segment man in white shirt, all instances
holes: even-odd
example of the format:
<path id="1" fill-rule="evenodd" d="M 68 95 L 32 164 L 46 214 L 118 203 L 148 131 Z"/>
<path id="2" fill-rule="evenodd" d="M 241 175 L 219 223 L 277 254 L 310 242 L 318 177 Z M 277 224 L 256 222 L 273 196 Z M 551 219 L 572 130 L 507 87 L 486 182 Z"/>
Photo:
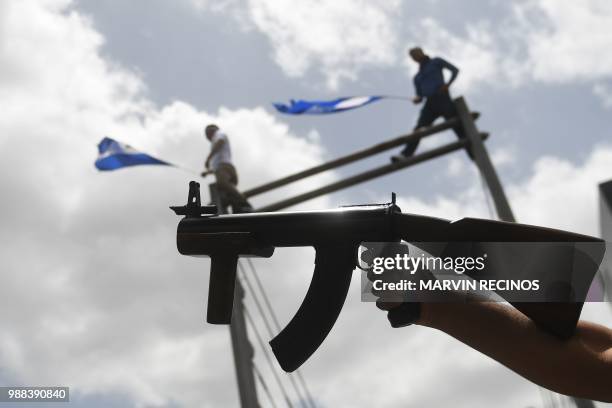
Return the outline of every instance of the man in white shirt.
<path id="1" fill-rule="evenodd" d="M 231 151 L 229 141 L 226 135 L 221 131 L 217 125 L 211 124 L 205 127 L 205 136 L 212 144 L 210 152 L 205 163 L 206 170 L 201 174 L 204 176 L 209 173 L 214 172 L 217 183 L 217 187 L 223 198 L 225 205 L 232 205 L 232 213 L 252 212 L 252 207 L 246 199 L 237 189 L 238 179 L 236 170 L 231 161 Z"/>

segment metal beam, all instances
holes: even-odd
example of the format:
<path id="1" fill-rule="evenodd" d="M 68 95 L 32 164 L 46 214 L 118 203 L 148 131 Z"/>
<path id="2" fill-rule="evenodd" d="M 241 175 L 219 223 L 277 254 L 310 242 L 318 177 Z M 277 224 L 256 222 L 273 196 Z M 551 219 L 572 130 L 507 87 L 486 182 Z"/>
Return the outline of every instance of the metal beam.
<path id="1" fill-rule="evenodd" d="M 486 182 L 494 202 L 499 218 L 504 221 L 512 222 L 516 221 L 509 203 L 486 148 L 480 137 L 478 137 L 479 133 L 474 122 L 469 114 L 469 109 L 463 97 L 459 97 L 454 101 L 457 109 L 458 117 L 460 118 L 467 138 L 470 142 L 471 150 L 474 157 L 474 161 Z M 577 408 L 595 408 L 594 403 L 590 400 L 574 397 L 570 397 Z"/>
<path id="2" fill-rule="evenodd" d="M 257 392 L 254 374 L 253 358 L 254 354 L 254 350 L 248 338 L 247 328 L 244 313 L 244 290 L 238 277 L 235 284 L 234 300 L 231 323 L 229 327 L 235 367 L 238 388 L 240 400 L 240 406 L 243 408 L 260 408 L 257 397 Z M 217 205 L 219 213 L 226 213 L 226 208 L 223 204 L 222 198 L 218 191 L 216 183 L 211 183 L 209 186 L 211 201 Z"/>
<path id="3" fill-rule="evenodd" d="M 454 102 L 457 109 L 457 113 L 462 123 L 466 137 L 469 140 L 472 153 L 474 157 L 474 161 L 486 182 L 494 202 L 498 216 L 502 221 L 515 222 L 514 216 L 500 181 L 494 168 L 484 144 L 479 136 L 479 132 L 469 113 L 468 107 L 463 97 L 458 97 Z"/>
<path id="4" fill-rule="evenodd" d="M 440 124 L 418 130 L 406 135 L 400 136 L 373 146 L 350 154 L 311 168 L 253 188 L 242 192 L 245 197 L 249 198 L 316 174 L 357 161 L 393 148 L 434 134 L 450 128 L 456 125 L 461 121 L 457 118 L 453 118 Z M 479 113 L 475 112 L 470 115 L 474 120 L 479 117 Z"/>
<path id="5" fill-rule="evenodd" d="M 397 162 L 385 165 L 347 178 L 309 192 L 262 207 L 257 209 L 258 212 L 275 211 L 286 208 L 311 199 L 355 185 L 387 174 L 391 173 L 446 154 L 465 148 L 470 143 L 466 140 L 458 140 L 458 141 L 432 149 L 428 151 Z M 479 136 L 482 141 L 487 138 L 488 134 L 484 133 Z"/>

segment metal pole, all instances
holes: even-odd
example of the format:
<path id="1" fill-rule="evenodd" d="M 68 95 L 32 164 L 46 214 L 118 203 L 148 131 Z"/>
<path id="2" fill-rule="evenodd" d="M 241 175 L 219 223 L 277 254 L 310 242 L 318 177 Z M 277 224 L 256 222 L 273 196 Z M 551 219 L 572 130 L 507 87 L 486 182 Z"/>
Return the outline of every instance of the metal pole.
<path id="1" fill-rule="evenodd" d="M 454 101 L 456 106 L 458 115 L 461 120 L 466 136 L 470 143 L 475 162 L 484 178 L 491 193 L 499 218 L 504 221 L 512 222 L 516 222 L 505 193 L 482 140 L 478 135 L 479 133 L 474 122 L 470 116 L 468 107 L 463 97 L 459 97 Z M 594 403 L 590 400 L 573 397 L 570 397 L 577 408 L 595 408 Z"/>
<path id="2" fill-rule="evenodd" d="M 257 209 L 258 212 L 275 211 L 336 191 L 367 181 L 434 158 L 462 149 L 469 143 L 465 140 L 458 140 L 458 141 L 442 146 L 397 162 L 385 165 L 347 178 L 328 185 L 297 196 L 274 203 Z M 489 136 L 485 133 L 479 137 L 485 139 Z"/>
<path id="3" fill-rule="evenodd" d="M 243 408 L 259 408 L 260 406 L 258 402 L 253 363 L 254 349 L 249 341 L 244 313 L 244 290 L 237 278 L 235 287 L 233 311 L 230 327 L 230 333 L 238 387 L 241 406 Z M 217 205 L 219 213 L 226 213 L 226 208 L 223 203 L 215 182 L 209 185 L 211 201 Z"/>
<path id="4" fill-rule="evenodd" d="M 302 179 L 340 166 L 345 165 L 407 143 L 413 141 L 432 135 L 454 126 L 459 123 L 459 118 L 454 118 L 445 122 L 429 127 L 417 130 L 409 134 L 400 136 L 395 138 L 361 150 L 325 163 L 311 168 L 242 192 L 245 197 L 249 198 Z M 470 115 L 474 120 L 479 117 L 479 113 L 475 112 Z"/>
<path id="5" fill-rule="evenodd" d="M 491 161 L 485 146 L 480 137 L 476 126 L 469 113 L 468 107 L 463 97 L 460 97 L 454 100 L 458 116 L 464 129 L 465 134 L 470 143 L 471 150 L 474 157 L 474 161 L 486 182 L 494 202 L 498 216 L 501 220 L 511 222 L 516 222 L 508 201 L 499 179 Z"/>

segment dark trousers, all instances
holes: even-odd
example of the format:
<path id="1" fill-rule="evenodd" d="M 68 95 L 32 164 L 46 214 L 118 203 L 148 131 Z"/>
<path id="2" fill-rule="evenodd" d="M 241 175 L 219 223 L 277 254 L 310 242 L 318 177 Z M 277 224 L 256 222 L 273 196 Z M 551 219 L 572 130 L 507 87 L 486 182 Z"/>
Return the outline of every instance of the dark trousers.
<path id="1" fill-rule="evenodd" d="M 233 213 L 243 212 L 247 208 L 252 207 L 246 199 L 237 189 L 238 180 L 237 173 L 233 165 L 229 163 L 220 163 L 215 173 L 217 183 L 217 187 L 222 198 L 224 205 L 231 205 Z"/>
<path id="2" fill-rule="evenodd" d="M 421 110 L 417 123 L 414 129 L 431 126 L 436 119 L 443 117 L 447 120 L 457 116 L 456 108 L 448 92 L 441 92 L 427 98 L 425 104 Z M 421 139 L 407 143 L 401 153 L 406 156 L 410 156 L 414 154 Z M 465 139 L 465 134 L 461 124 L 458 124 L 452 128 L 456 135 L 460 139 Z M 467 153 L 473 161 L 473 156 L 471 150 L 468 146 Z"/>

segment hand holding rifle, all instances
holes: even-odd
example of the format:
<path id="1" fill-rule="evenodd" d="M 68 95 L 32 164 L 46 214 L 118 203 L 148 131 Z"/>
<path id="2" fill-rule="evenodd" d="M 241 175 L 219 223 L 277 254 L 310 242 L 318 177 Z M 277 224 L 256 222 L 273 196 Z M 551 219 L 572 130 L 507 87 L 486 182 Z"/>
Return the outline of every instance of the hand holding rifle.
<path id="1" fill-rule="evenodd" d="M 389 303 L 383 306 L 389 309 L 388 317 L 393 328 L 416 324 L 441 330 L 505 365 L 529 380 L 555 391 L 580 397 L 612 402 L 612 329 L 578 320 L 586 294 L 605 253 L 605 242 L 598 238 L 535 226 L 472 218 L 452 221 L 419 215 L 402 213 L 393 196 L 391 203 L 345 207 L 338 209 L 301 212 L 297 211 L 223 215 L 213 206 L 201 206 L 199 183 L 191 181 L 186 205 L 170 207 L 182 217 L 177 228 L 177 248 L 182 255 L 212 257 L 207 314 L 207 322 L 214 324 L 231 323 L 238 258 L 242 256 L 271 257 L 277 247 L 315 247 L 316 255 L 312 281 L 301 306 L 288 324 L 270 343 L 273 352 L 284 371 L 292 372 L 305 362 L 324 341 L 340 313 L 350 285 L 362 242 L 391 242 L 432 243 L 431 250 L 442 247 L 442 255 L 457 253 L 462 256 L 465 250 L 484 243 L 547 243 L 561 259 L 574 259 L 569 263 L 541 264 L 529 271 L 532 279 L 546 279 L 550 271 L 556 283 L 563 276 L 580 277 L 580 282 L 572 282 L 576 299 L 528 302 L 506 298 L 513 293 L 501 289 L 496 293 L 513 306 L 494 302 L 468 301 L 440 302 L 399 300 L 404 303 Z M 588 249 L 589 257 L 576 258 L 580 248 Z M 572 270 L 575 259 L 581 259 L 579 271 Z M 464 276 L 473 277 L 466 271 Z"/>
<path id="2" fill-rule="evenodd" d="M 563 340 L 549 334 L 518 310 L 502 303 L 482 301 L 484 302 L 421 303 L 419 316 L 415 324 L 439 330 L 490 357 L 527 379 L 539 385 L 556 392 L 577 397 L 601 401 L 612 402 L 612 388 L 610 384 L 612 377 L 612 330 L 604 326 L 586 321 L 579 321 L 574 334 L 570 338 Z M 384 310 L 393 310 L 398 304 L 378 303 L 378 307 Z M 544 305 L 554 307 L 554 304 Z"/>

